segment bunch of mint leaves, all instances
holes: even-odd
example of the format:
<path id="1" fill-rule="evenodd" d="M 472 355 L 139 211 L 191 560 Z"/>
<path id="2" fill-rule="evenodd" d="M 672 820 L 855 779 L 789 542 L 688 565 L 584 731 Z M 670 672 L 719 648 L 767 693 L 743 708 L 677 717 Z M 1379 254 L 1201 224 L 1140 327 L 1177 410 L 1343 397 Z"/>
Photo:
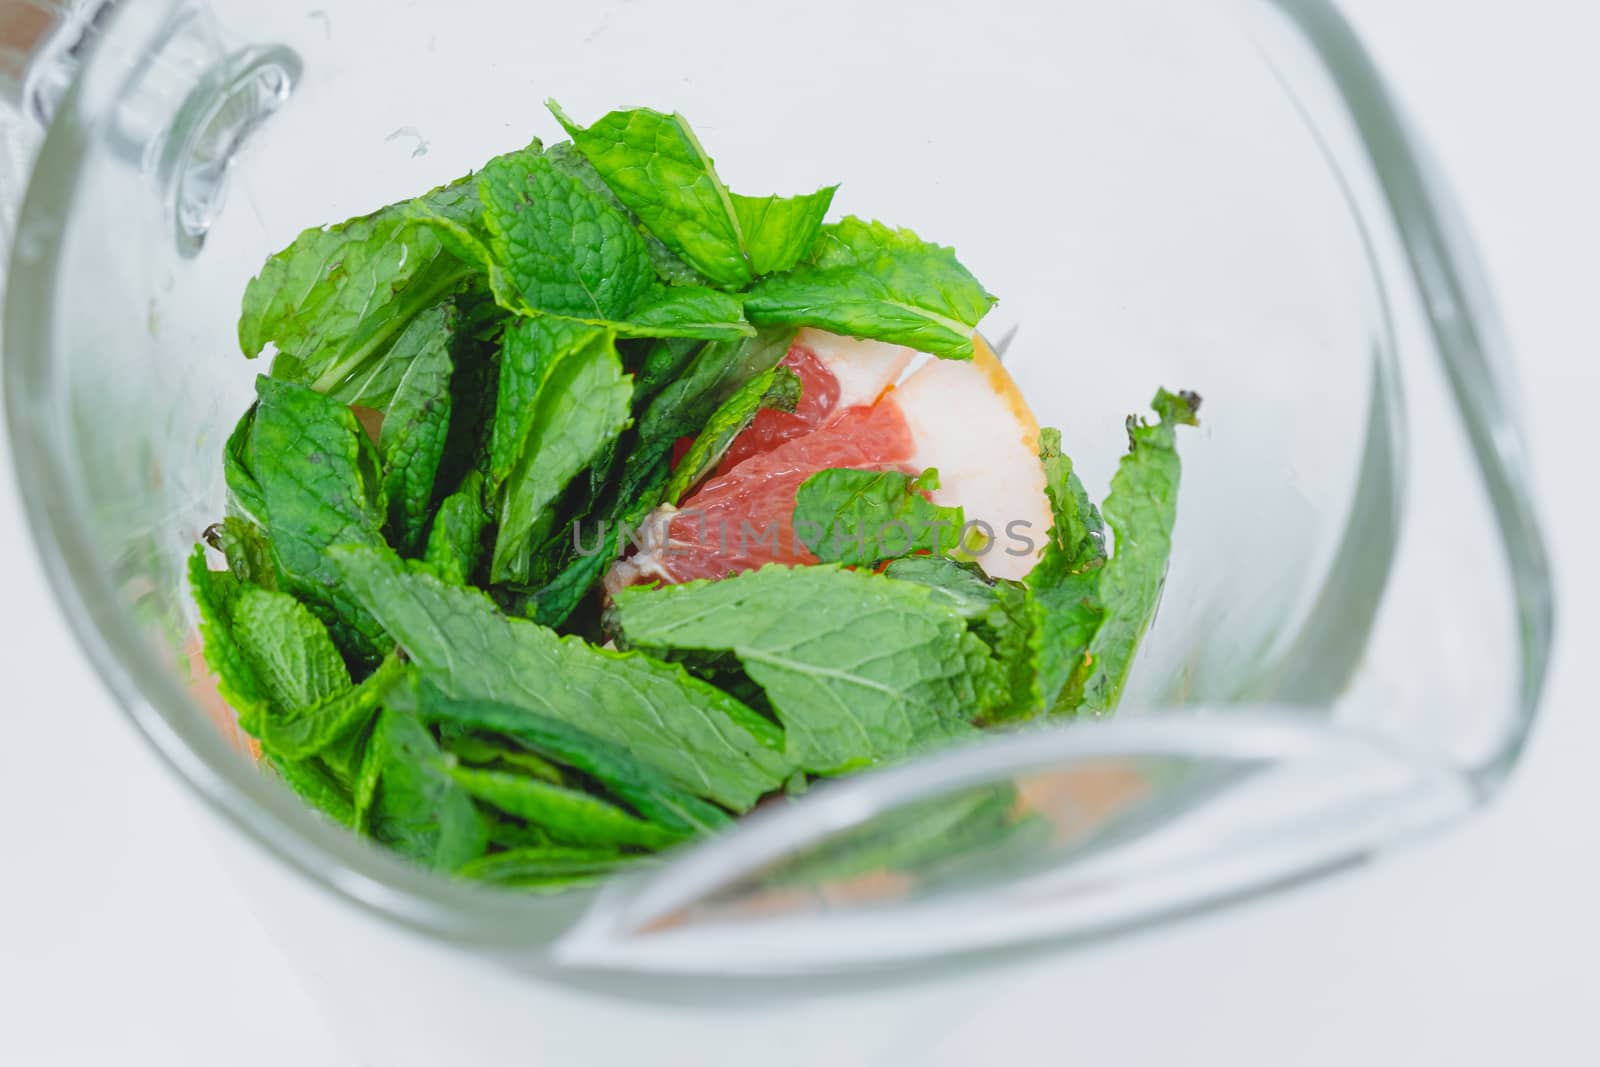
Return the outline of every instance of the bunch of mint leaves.
<path id="1" fill-rule="evenodd" d="M 572 140 L 510 152 L 457 182 L 338 225 L 308 230 L 270 260 L 246 289 L 238 335 L 245 355 L 276 354 L 224 450 L 228 513 L 205 537 L 227 566 L 213 571 L 201 544 L 189 566 L 206 660 L 266 766 L 321 812 L 415 861 L 463 877 L 537 892 L 584 883 L 719 828 L 767 797 L 968 736 L 983 727 L 1055 714 L 1104 713 L 1114 706 L 1165 575 L 1180 475 L 1173 430 L 1194 420 L 1196 397 L 1159 393 L 1156 423 L 1129 420 L 1131 445 L 1102 510 L 1091 504 L 1053 430 L 1042 435 L 1055 530 L 1026 582 L 992 581 L 976 566 L 908 542 L 899 559 L 838 557 L 808 568 L 771 567 L 722 580 L 601 595 L 620 527 L 686 495 L 762 408 L 795 408 L 800 381 L 779 364 L 799 326 L 908 345 L 941 358 L 972 358 L 974 328 L 995 301 L 947 249 L 873 221 L 824 222 L 835 188 L 792 197 L 733 194 L 683 118 L 645 109 L 615 111 L 584 129 L 550 105 Z M 803 486 L 796 516 L 916 515 L 935 476 L 824 470 Z M 688 436 L 695 446 L 674 465 L 674 443 Z M 578 552 L 587 527 L 603 550 Z"/>

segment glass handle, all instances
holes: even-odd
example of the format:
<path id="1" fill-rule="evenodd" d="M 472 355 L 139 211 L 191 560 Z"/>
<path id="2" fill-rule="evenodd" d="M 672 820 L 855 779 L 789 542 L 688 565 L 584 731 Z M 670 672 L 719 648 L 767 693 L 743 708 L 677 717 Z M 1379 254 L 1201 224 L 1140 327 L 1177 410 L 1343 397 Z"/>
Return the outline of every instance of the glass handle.
<path id="1" fill-rule="evenodd" d="M 1396 837 L 1438 826 L 1471 810 L 1474 794 L 1459 776 L 1426 756 L 1307 719 L 1302 708 L 1195 708 L 1181 717 L 1142 715 L 1105 722 L 1071 722 L 992 737 L 875 774 L 823 784 L 797 804 L 780 803 L 667 863 L 615 878 L 600 889 L 583 918 L 551 950 L 556 962 L 576 968 L 710 975 L 819 973 L 897 965 L 932 956 L 1075 935 L 1135 921 L 1142 915 L 1226 898 L 1237 885 L 1269 883 L 1363 854 Z"/>
<path id="2" fill-rule="evenodd" d="M 122 145 L 125 158 L 149 169 L 158 194 L 171 205 L 175 240 L 184 255 L 197 254 L 222 203 L 228 171 L 238 151 L 258 125 L 285 104 L 302 69 L 297 55 L 283 46 L 251 46 L 230 50 L 210 17 L 207 3 L 191 0 L 137 7 L 147 21 L 148 62 L 117 90 L 119 104 L 115 128 L 108 134 Z M 44 133 L 67 94 L 102 24 L 119 4 L 118 0 L 0 0 L 0 234 L 9 237 L 16 229 L 22 195 Z"/>

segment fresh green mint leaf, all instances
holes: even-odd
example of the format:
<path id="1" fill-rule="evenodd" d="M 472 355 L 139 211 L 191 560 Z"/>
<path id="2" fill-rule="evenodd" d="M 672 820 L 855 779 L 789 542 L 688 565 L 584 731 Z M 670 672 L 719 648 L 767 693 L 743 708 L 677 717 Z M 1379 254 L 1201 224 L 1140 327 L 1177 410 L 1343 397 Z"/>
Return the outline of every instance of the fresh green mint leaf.
<path id="1" fill-rule="evenodd" d="M 456 725 L 441 730 L 441 742 L 448 752 L 462 763 L 483 769 L 504 771 L 525 776 L 530 776 L 555 785 L 565 784 L 567 779 L 560 767 L 520 745 L 505 739 L 492 739 L 480 733 L 469 731 Z"/>
<path id="2" fill-rule="evenodd" d="M 646 228 L 641 225 L 640 232 L 644 236 L 652 268 L 661 282 L 673 286 L 695 286 L 704 287 L 712 284 L 710 279 L 687 263 Z"/>
<path id="3" fill-rule="evenodd" d="M 654 279 L 643 241 L 626 215 L 572 177 L 561 173 L 544 156 L 518 155 L 495 160 L 484 168 L 478 183 L 495 260 L 504 266 L 508 279 L 529 306 L 539 311 L 582 319 L 615 321 L 623 318 L 636 305 Z"/>
<path id="4" fill-rule="evenodd" d="M 1040 636 L 1039 682 L 1042 706 L 1055 713 L 1071 713 L 1081 706 L 1084 686 L 1091 664 L 1087 649 L 1106 615 L 1101 601 L 1100 582 L 1103 563 L 1094 560 L 1081 570 L 1070 570 L 1066 556 L 1047 553 L 1026 579 L 1040 611 Z"/>
<path id="5" fill-rule="evenodd" d="M 1113 554 L 1100 573 L 1099 595 L 1105 614 L 1087 649 L 1092 668 L 1084 687 L 1084 708 L 1102 714 L 1115 708 L 1138 645 L 1154 617 L 1166 573 L 1176 519 L 1181 465 L 1176 448 L 1176 427 L 1196 424 L 1200 398 L 1192 393 L 1170 393 L 1162 389 L 1151 402 L 1160 419 L 1153 424 L 1132 416 L 1128 421 L 1130 449 L 1113 477 L 1103 510 L 1116 540 Z"/>
<path id="6" fill-rule="evenodd" d="M 260 487 L 253 474 L 250 456 L 250 442 L 257 408 L 253 404 L 240 419 L 226 442 L 224 450 L 224 473 L 228 494 L 228 512 L 248 520 L 259 527 L 265 524 L 266 507 Z"/>
<path id="7" fill-rule="evenodd" d="M 503 887 L 533 891 L 565 889 L 592 883 L 630 862 L 637 862 L 637 858 L 613 850 L 547 846 L 508 850 L 481 857 L 462 866 L 455 873 L 460 877 Z"/>
<path id="8" fill-rule="evenodd" d="M 555 841 L 573 845 L 661 849 L 683 840 L 685 835 L 634 817 L 602 799 L 525 775 L 457 766 L 449 771 L 456 782 L 479 802 L 523 819 L 545 832 Z"/>
<path id="9" fill-rule="evenodd" d="M 238 515 L 228 515 L 223 522 L 207 529 L 206 542 L 223 553 L 227 561 L 229 570 L 240 582 L 268 589 L 276 589 L 276 572 L 272 561 L 270 544 L 265 531 L 250 520 Z"/>
<path id="10" fill-rule="evenodd" d="M 480 807 L 480 813 L 488 829 L 491 855 L 506 851 L 526 849 L 541 849 L 555 845 L 547 833 L 515 817 L 503 816 L 489 808 Z"/>
<path id="11" fill-rule="evenodd" d="M 733 699 L 677 668 L 641 656 L 592 647 L 580 639 L 562 639 L 540 625 L 503 615 L 487 597 L 469 589 L 448 586 L 430 573 L 406 566 L 390 553 L 352 548 L 332 553 L 346 588 L 381 621 L 428 680 L 451 698 L 492 702 L 523 708 L 539 718 L 556 720 L 624 748 L 685 790 L 742 811 L 783 781 L 791 769 L 785 760 L 743 724 L 753 714 Z"/>
<path id="12" fill-rule="evenodd" d="M 370 743 L 377 769 L 369 814 L 371 835 L 379 842 L 432 869 L 450 871 L 482 856 L 488 846 L 487 829 L 469 794 L 453 780 L 443 754 L 432 735 L 414 716 L 390 709 L 381 713 Z"/>
<path id="13" fill-rule="evenodd" d="M 962 509 L 934 505 L 925 494 L 938 488 L 937 471 L 930 469 L 916 479 L 900 472 L 829 469 L 813 474 L 799 487 L 793 517 L 795 529 L 813 532 L 815 540 L 806 539 L 813 552 L 824 562 L 837 562 L 849 566 L 868 566 L 881 561 L 928 552 L 938 555 L 957 546 L 965 520 Z"/>
<path id="14" fill-rule="evenodd" d="M 360 682 L 328 693 L 313 703 L 302 706 L 292 704 L 287 711 L 275 711 L 263 720 L 258 736 L 265 750 L 286 759 L 303 760 L 326 753 L 340 742 L 362 731 L 374 718 L 391 692 L 408 678 L 409 667 L 398 655 L 389 655 L 374 672 Z"/>
<path id="15" fill-rule="evenodd" d="M 445 498 L 435 513 L 423 559 L 443 581 L 455 585 L 468 585 L 481 564 L 484 553 L 483 538 L 491 520 L 483 505 L 483 477 L 478 471 L 470 471 L 459 489 Z"/>
<path id="16" fill-rule="evenodd" d="M 1025 580 L 1039 608 L 1040 641 L 1038 678 L 1041 706 L 1054 713 L 1067 714 L 1079 708 L 1091 663 L 1088 653 L 1089 645 L 1105 616 L 1100 593 L 1101 570 L 1106 557 L 1103 520 L 1074 472 L 1072 461 L 1062 452 L 1060 431 L 1047 427 L 1040 432 L 1040 456 L 1046 475 L 1046 489 L 1053 512 L 1053 526 L 1041 557 Z"/>
<path id="17" fill-rule="evenodd" d="M 388 504 L 386 529 L 392 542 L 405 554 L 416 554 L 426 532 L 436 476 L 444 454 L 451 416 L 452 345 L 454 310 L 448 304 L 421 314 L 397 340 L 385 364 L 405 368 L 389 399 L 377 443 L 383 464 L 382 492 Z"/>
<path id="18" fill-rule="evenodd" d="M 507 330 L 501 361 L 500 391 L 491 450 L 490 485 L 499 494 L 498 531 L 491 567 L 492 581 L 526 582 L 534 543 L 553 527 L 551 505 L 565 488 L 629 422 L 632 381 L 625 374 L 609 331 L 546 318 L 520 321 Z"/>
<path id="19" fill-rule="evenodd" d="M 649 283 L 628 312 L 601 316 L 588 306 L 573 306 L 568 312 L 558 312 L 551 306 L 540 306 L 520 288 L 513 271 L 490 246 L 488 237 L 436 216 L 419 214 L 417 219 L 437 231 L 448 248 L 482 275 L 495 305 L 508 314 L 529 318 L 550 317 L 590 326 L 606 327 L 625 338 L 682 338 L 702 340 L 725 340 L 751 336 L 755 331 L 744 316 L 741 300 L 735 295 L 682 281 L 671 286 Z M 546 305 L 561 306 L 553 298 Z"/>
<path id="20" fill-rule="evenodd" d="M 987 702 L 986 720 L 990 722 L 1030 718 L 1044 708 L 1044 698 L 1040 680 L 1044 635 L 1044 620 L 1041 606 L 1024 584 L 998 580 L 994 587 L 997 602 L 985 615 L 975 630 L 990 647 L 997 667 L 993 696 Z"/>
<path id="21" fill-rule="evenodd" d="M 435 483 L 441 490 L 447 487 L 461 488 L 473 472 L 486 477 L 500 381 L 500 358 L 506 318 L 501 314 L 498 327 L 491 336 L 482 337 L 466 332 L 473 328 L 465 320 L 457 330 L 451 350 L 450 417 Z"/>
<path id="22" fill-rule="evenodd" d="M 234 635 L 234 610 L 243 588 L 237 578 L 229 572 L 209 570 L 205 546 L 197 545 L 188 560 L 188 577 L 192 594 L 199 612 L 199 631 L 205 663 L 218 678 L 218 692 L 237 714 L 241 723 L 256 723 L 267 713 L 269 702 L 266 687 Z"/>
<path id="23" fill-rule="evenodd" d="M 758 326 L 814 326 L 840 334 L 877 339 L 912 347 L 944 358 L 971 359 L 973 330 L 996 301 L 957 260 L 951 249 L 921 241 L 913 232 L 851 217 L 825 227 L 808 259 L 787 273 L 760 281 L 745 296 L 746 315 Z"/>
<path id="24" fill-rule="evenodd" d="M 970 624 L 981 622 L 998 603 L 998 596 L 992 582 L 977 563 L 936 556 L 913 556 L 895 560 L 883 572 L 891 579 L 912 582 L 929 587 L 936 600 L 955 611 Z"/>
<path id="25" fill-rule="evenodd" d="M 247 288 L 239 330 L 241 345 L 248 356 L 258 355 L 270 342 L 277 347 L 273 376 L 308 385 L 344 401 L 377 407 L 395 373 L 384 365 L 391 347 L 415 316 L 468 287 L 476 274 L 496 275 L 499 268 L 486 251 L 488 238 L 475 174 L 418 197 L 332 227 L 308 230 L 269 262 Z M 493 161 L 493 165 L 539 157 L 542 149 L 538 142 Z M 510 292 L 509 281 L 495 287 Z"/>
<path id="26" fill-rule="evenodd" d="M 383 502 L 375 447 L 348 407 L 305 386 L 259 377 L 257 385 L 259 398 L 250 436 L 251 473 L 260 489 L 267 529 L 281 589 L 305 601 L 330 628 L 341 649 L 374 662 L 385 652 L 383 629 L 344 594 L 326 555 L 328 546 L 346 544 L 382 545 Z"/>
<path id="27" fill-rule="evenodd" d="M 959 615 L 934 600 L 928 589 L 875 575 L 822 565 L 791 569 L 773 566 L 716 581 L 700 581 L 656 589 L 622 589 L 615 598 L 616 621 L 632 647 L 654 650 L 691 650 L 733 653 L 768 696 L 787 733 L 789 760 L 802 770 L 821 774 L 838 773 L 903 756 L 917 749 L 970 732 L 969 719 L 980 711 L 981 690 L 992 670 L 988 651 Z"/>
<path id="28" fill-rule="evenodd" d="M 535 591 L 520 611 L 541 625 L 553 627 L 564 625 L 618 558 L 623 525 L 635 530 L 660 501 L 671 472 L 669 450 L 652 452 L 653 458 L 647 466 L 637 466 L 634 461 L 642 452 L 630 455 L 614 500 L 601 512 L 599 530 L 591 528 L 593 524 L 580 524 L 572 535 L 583 547 L 548 584 Z"/>
<path id="29" fill-rule="evenodd" d="M 310 805 L 343 825 L 354 828 L 358 825 L 358 816 L 349 791 L 337 778 L 327 765 L 319 760 L 291 760 L 263 752 L 263 759 L 292 790 Z"/>
<path id="30" fill-rule="evenodd" d="M 647 291 L 641 300 L 623 320 L 613 323 L 619 335 L 631 337 L 660 338 L 678 337 L 707 340 L 735 341 L 755 334 L 755 328 L 745 320 L 742 304 L 736 296 L 713 289 L 683 285 L 667 287 L 658 285 Z"/>
<path id="31" fill-rule="evenodd" d="M 644 239 L 651 264 L 660 280 L 671 285 L 692 286 L 708 286 L 710 281 L 670 250 L 665 244 L 638 221 L 606 183 L 594 166 L 571 142 L 564 141 L 551 146 L 545 155 L 558 171 L 582 182 L 585 187 L 605 199 L 611 206 L 626 213 Z"/>
<path id="32" fill-rule="evenodd" d="M 233 605 L 233 634 L 276 713 L 310 706 L 351 686 L 349 670 L 323 623 L 305 606 L 288 594 L 251 587 L 241 588 Z"/>
<path id="33" fill-rule="evenodd" d="M 799 376 L 781 365 L 751 379 L 714 412 L 674 471 L 663 493 L 665 502 L 675 505 L 691 490 L 714 471 L 735 439 L 749 427 L 760 410 L 769 409 L 794 412 L 800 397 L 801 385 Z"/>
<path id="34" fill-rule="evenodd" d="M 418 690 L 418 711 L 425 719 L 450 728 L 483 730 L 505 735 L 550 760 L 586 775 L 649 821 L 687 836 L 722 828 L 731 821 L 725 810 L 677 787 L 664 774 L 640 759 L 626 747 L 600 738 L 584 730 L 523 707 L 478 700 L 459 700 L 444 696 L 436 686 L 424 683 Z"/>
<path id="35" fill-rule="evenodd" d="M 351 402 L 395 340 L 416 315 L 453 294 L 473 271 L 446 249 L 433 229 L 414 224 L 417 211 L 457 221 L 474 213 L 471 183 L 464 181 L 438 189 L 413 202 L 392 206 L 332 227 L 308 230 L 272 259 L 246 289 L 238 336 L 246 356 L 257 356 L 270 341 L 279 351 L 273 374 L 308 385 Z"/>
<path id="36" fill-rule="evenodd" d="M 576 145 L 616 195 L 667 247 L 717 285 L 735 289 L 748 285 L 754 275 L 745 254 L 737 219 L 728 191 L 716 173 L 712 162 L 684 118 L 645 109 L 611 112 L 587 128 L 578 127 L 552 100 L 548 105 Z"/>
<path id="37" fill-rule="evenodd" d="M 587 128 L 578 127 L 552 100 L 548 106 L 599 175 L 621 201 L 666 247 L 716 285 L 739 290 L 761 274 L 788 269 L 811 249 L 837 187 L 798 197 L 741 197 L 729 192 L 687 121 L 680 115 L 641 109 L 611 112 Z"/>
<path id="38" fill-rule="evenodd" d="M 918 556 L 895 560 L 884 571 L 887 578 L 928 586 L 935 599 L 956 611 L 991 649 L 996 665 L 991 691 L 985 701 L 989 721 L 1031 716 L 1047 705 L 1041 687 L 1044 652 L 1045 611 L 1026 584 L 988 578 L 977 563 L 934 556 Z"/>
<path id="39" fill-rule="evenodd" d="M 660 390 L 679 378 L 692 362 L 702 346 L 701 342 L 692 338 L 662 338 L 652 342 L 636 374 L 634 401 L 636 411 L 641 415 Z"/>
<path id="40" fill-rule="evenodd" d="M 751 379 L 777 366 L 791 348 L 795 331 L 787 329 L 760 330 L 755 336 L 740 340 L 706 344 L 700 349 L 681 376 L 660 390 L 639 421 L 639 436 L 644 446 L 669 449 L 679 437 L 698 434 L 715 411 Z"/>
<path id="41" fill-rule="evenodd" d="M 759 276 L 790 270 L 813 249 L 838 186 L 830 186 L 811 194 L 792 197 L 769 196 L 756 198 L 729 194 L 745 245 L 752 271 Z"/>
<path id="42" fill-rule="evenodd" d="M 1045 427 L 1040 432 L 1040 458 L 1046 474 L 1046 492 L 1051 504 L 1054 522 L 1047 551 L 1064 552 L 1069 568 L 1081 568 L 1093 560 L 1105 558 L 1104 523 L 1074 471 L 1072 461 L 1062 452 L 1060 430 Z"/>

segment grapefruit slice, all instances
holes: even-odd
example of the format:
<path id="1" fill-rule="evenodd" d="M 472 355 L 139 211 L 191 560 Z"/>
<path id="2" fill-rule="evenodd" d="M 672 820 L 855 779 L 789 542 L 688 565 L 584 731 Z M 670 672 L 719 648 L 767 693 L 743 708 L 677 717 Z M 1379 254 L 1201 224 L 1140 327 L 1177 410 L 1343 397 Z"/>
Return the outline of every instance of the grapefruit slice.
<path id="1" fill-rule="evenodd" d="M 872 405 L 899 379 L 917 354 L 911 349 L 875 341 L 847 338 L 812 329 L 801 329 L 781 365 L 800 376 L 802 392 L 795 413 L 763 409 L 749 428 L 734 441 L 719 467 L 718 474 L 726 474 L 743 461 L 822 427 L 835 413 L 855 407 Z"/>
<path id="2" fill-rule="evenodd" d="M 818 562 L 791 525 L 796 495 L 807 478 L 824 469 L 894 470 L 915 476 L 930 467 L 938 468 L 941 487 L 931 495 L 937 504 L 964 507 L 970 530 L 993 540 L 976 558 L 992 577 L 1021 578 L 1032 568 L 1052 521 L 1038 451 L 1038 424 L 1019 391 L 989 347 L 979 337 L 971 362 L 931 359 L 896 386 L 915 355 L 910 349 L 803 330 L 783 362 L 801 377 L 803 395 L 795 413 L 763 411 L 733 445 L 719 470 L 677 509 L 662 507 L 647 521 L 642 550 L 615 565 L 605 584 L 609 591 L 642 581 L 680 582 L 731 575 L 772 563 L 802 565 Z"/>

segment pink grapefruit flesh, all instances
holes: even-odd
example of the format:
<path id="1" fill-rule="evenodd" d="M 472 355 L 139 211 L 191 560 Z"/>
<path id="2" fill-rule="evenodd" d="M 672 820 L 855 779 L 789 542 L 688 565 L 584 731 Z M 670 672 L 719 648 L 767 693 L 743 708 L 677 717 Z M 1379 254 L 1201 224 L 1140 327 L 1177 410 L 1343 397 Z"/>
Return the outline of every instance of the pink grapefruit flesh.
<path id="1" fill-rule="evenodd" d="M 726 576 L 773 563 L 804 565 L 817 560 L 793 529 L 792 516 L 799 487 L 815 472 L 835 468 L 899 471 L 915 475 L 932 466 L 939 470 L 940 488 L 931 495 L 938 504 L 963 506 L 969 523 L 996 539 L 977 559 L 991 576 L 1024 577 L 1038 556 L 1017 533 L 1041 546 L 1051 523 L 1038 449 L 1038 424 L 1016 387 L 988 346 L 977 338 L 972 361 L 930 360 L 896 387 L 915 354 L 910 349 L 804 330 L 782 362 L 801 378 L 802 397 L 795 413 L 763 411 L 730 448 L 719 471 L 676 509 L 661 508 L 648 524 L 654 540 L 608 575 L 608 590 L 642 581 L 678 582 Z"/>

